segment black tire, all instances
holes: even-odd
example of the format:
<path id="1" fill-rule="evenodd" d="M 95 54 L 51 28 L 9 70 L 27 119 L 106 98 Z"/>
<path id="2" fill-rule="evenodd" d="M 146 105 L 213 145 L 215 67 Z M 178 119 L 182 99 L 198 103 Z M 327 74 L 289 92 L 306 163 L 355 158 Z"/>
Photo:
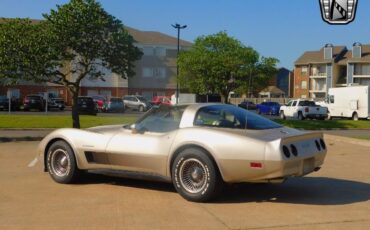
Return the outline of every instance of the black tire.
<path id="1" fill-rule="evenodd" d="M 286 120 L 286 115 L 285 117 L 284 111 L 280 111 L 280 117 L 282 120 Z"/>
<path id="2" fill-rule="evenodd" d="M 78 168 L 77 165 L 73 150 L 65 141 L 57 141 L 52 144 L 48 150 L 47 155 L 47 168 L 49 173 L 53 180 L 59 183 L 66 184 L 75 182 L 78 178 L 81 172 Z"/>
<path id="3" fill-rule="evenodd" d="M 304 118 L 302 112 L 299 112 L 298 115 L 298 120 L 304 120 Z"/>
<path id="4" fill-rule="evenodd" d="M 355 111 L 352 116 L 352 120 L 354 121 L 358 121 L 359 120 L 358 115 Z"/>
<path id="5" fill-rule="evenodd" d="M 222 191 L 223 181 L 217 167 L 213 161 L 204 151 L 198 148 L 189 148 L 182 151 L 174 160 L 171 171 L 172 179 L 174 185 L 178 193 L 187 200 L 197 202 L 205 202 L 214 198 Z"/>

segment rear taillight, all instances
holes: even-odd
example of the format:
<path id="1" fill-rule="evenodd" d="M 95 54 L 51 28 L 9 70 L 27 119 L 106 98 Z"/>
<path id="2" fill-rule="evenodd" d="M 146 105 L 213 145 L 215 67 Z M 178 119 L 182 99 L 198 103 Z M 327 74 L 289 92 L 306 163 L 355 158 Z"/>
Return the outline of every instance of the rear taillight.
<path id="1" fill-rule="evenodd" d="M 307 107 L 305 107 L 305 111 L 306 113 L 309 112 L 309 108 Z"/>

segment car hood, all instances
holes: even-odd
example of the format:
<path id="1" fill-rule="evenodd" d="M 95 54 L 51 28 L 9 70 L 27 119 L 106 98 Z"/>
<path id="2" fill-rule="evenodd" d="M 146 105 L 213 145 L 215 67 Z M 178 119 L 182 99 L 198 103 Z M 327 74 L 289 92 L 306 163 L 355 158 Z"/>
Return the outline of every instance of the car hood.
<path id="1" fill-rule="evenodd" d="M 114 134 L 118 132 L 122 129 L 124 125 L 120 124 L 121 125 L 115 125 L 99 126 L 86 129 L 87 130 L 89 131 L 98 133 L 103 134 Z"/>

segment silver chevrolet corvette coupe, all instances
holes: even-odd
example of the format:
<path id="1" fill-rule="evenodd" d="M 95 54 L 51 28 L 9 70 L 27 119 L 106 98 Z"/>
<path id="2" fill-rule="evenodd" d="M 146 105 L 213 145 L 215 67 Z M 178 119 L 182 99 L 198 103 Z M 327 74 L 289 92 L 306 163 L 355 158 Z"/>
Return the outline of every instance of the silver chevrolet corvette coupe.
<path id="1" fill-rule="evenodd" d="M 57 130 L 51 133 L 43 139 L 39 146 L 38 158 L 44 162 L 44 169 L 49 172 L 53 180 L 59 183 L 72 183 L 80 176 L 82 171 L 103 170 L 125 171 L 151 176 L 155 175 L 173 183 L 177 191 L 187 200 L 202 202 L 212 199 L 220 192 L 224 183 L 232 183 L 249 182 L 258 183 L 281 182 L 290 177 L 303 176 L 320 169 L 326 155 L 326 147 L 322 133 L 305 132 L 285 127 L 251 112 L 231 105 L 219 104 L 192 104 L 187 105 L 172 106 L 164 105 L 150 110 L 133 124 L 95 127 L 83 130 L 66 128 Z"/>

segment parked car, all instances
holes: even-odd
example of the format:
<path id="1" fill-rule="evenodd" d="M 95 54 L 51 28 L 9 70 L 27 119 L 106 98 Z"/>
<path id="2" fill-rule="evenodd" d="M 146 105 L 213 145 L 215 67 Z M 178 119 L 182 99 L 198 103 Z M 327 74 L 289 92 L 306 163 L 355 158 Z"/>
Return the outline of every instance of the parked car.
<path id="1" fill-rule="evenodd" d="M 113 97 L 106 101 L 102 109 L 103 112 L 124 112 L 125 108 L 125 106 L 122 99 L 120 98 L 115 98 Z"/>
<path id="2" fill-rule="evenodd" d="M 239 105 L 238 103 L 238 107 L 239 107 L 249 110 L 256 110 L 257 108 L 256 104 L 252 103 L 254 102 L 248 101 L 245 101 L 241 102 Z"/>
<path id="3" fill-rule="evenodd" d="M 0 96 L 0 110 L 7 110 L 8 112 L 9 108 L 9 98 L 6 96 Z M 19 99 L 15 98 L 12 98 L 11 101 L 11 111 L 16 111 L 20 109 L 20 104 Z"/>
<path id="4" fill-rule="evenodd" d="M 92 96 L 94 102 L 96 103 L 98 111 L 101 112 L 103 109 L 103 107 L 106 101 L 106 98 L 104 96 L 94 95 L 96 96 Z"/>
<path id="5" fill-rule="evenodd" d="M 280 104 L 276 102 L 264 102 L 260 104 L 258 104 L 256 105 L 257 113 L 260 114 L 277 115 L 279 115 L 280 108 Z"/>
<path id="6" fill-rule="evenodd" d="M 98 111 L 97 108 L 96 104 L 93 99 L 94 98 L 90 97 L 80 96 L 82 97 L 78 97 L 77 105 L 78 107 L 78 112 L 79 114 L 96 115 Z"/>
<path id="7" fill-rule="evenodd" d="M 25 96 L 24 100 L 23 101 L 23 108 L 25 111 L 34 110 L 44 111 L 45 105 L 44 98 L 41 96 L 36 94 L 34 95 L 29 95 Z"/>
<path id="8" fill-rule="evenodd" d="M 322 107 L 318 105 L 316 105 L 314 101 L 300 99 L 296 100 L 293 100 L 289 101 L 287 105 L 281 106 L 280 111 L 280 116 L 282 119 L 286 119 L 286 117 L 296 118 L 300 120 L 303 120 L 307 118 L 314 119 L 324 119 L 327 117 L 327 113 L 328 111 L 326 107 Z"/>
<path id="9" fill-rule="evenodd" d="M 232 105 L 222 104 L 192 104 L 177 106 L 162 105 L 152 109 L 133 124 L 104 126 L 85 129 L 64 128 L 54 131 L 45 137 L 39 145 L 36 161 L 44 163 L 44 171 L 48 171 L 51 177 L 55 182 L 64 184 L 73 183 L 83 172 L 111 170 L 134 171 L 136 175 L 156 177 L 172 183 L 179 194 L 189 201 L 204 202 L 216 197 L 222 190 L 224 183 L 258 182 L 259 183 L 282 182 L 291 177 L 300 177 L 319 170 L 324 161 L 327 151 L 322 132 L 307 132 L 284 127 L 270 120 L 256 114 Z"/>
<path id="10" fill-rule="evenodd" d="M 149 110 L 152 106 L 150 102 L 145 98 L 143 96 L 137 95 L 127 95 L 123 97 L 125 108 L 136 109 L 142 112 Z"/>
<path id="11" fill-rule="evenodd" d="M 168 97 L 164 96 L 154 96 L 151 102 L 154 105 L 166 104 L 169 105 L 171 104 L 171 101 Z"/>
<path id="12" fill-rule="evenodd" d="M 61 98 L 49 98 L 48 101 L 48 109 L 57 109 L 63 111 L 65 108 L 65 103 L 63 99 Z"/>

